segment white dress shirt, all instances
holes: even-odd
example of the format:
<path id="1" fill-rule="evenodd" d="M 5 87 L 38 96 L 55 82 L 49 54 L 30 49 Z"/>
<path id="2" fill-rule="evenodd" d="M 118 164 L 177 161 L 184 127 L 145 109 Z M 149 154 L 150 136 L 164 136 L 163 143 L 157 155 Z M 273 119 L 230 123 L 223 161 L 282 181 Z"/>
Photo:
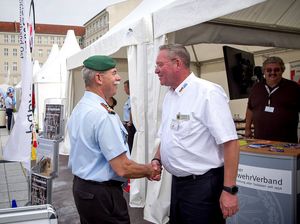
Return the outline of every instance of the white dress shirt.
<path id="1" fill-rule="evenodd" d="M 206 173 L 210 169 L 219 167 L 224 164 L 223 153 L 223 143 L 237 138 L 236 130 L 228 104 L 228 98 L 222 88 L 218 85 L 208 81 L 198 78 L 192 72 L 175 90 L 171 89 L 166 94 L 163 105 L 162 122 L 158 134 L 161 139 L 160 153 L 162 162 L 167 171 L 176 176 L 187 176 L 192 174 L 199 175 Z"/>

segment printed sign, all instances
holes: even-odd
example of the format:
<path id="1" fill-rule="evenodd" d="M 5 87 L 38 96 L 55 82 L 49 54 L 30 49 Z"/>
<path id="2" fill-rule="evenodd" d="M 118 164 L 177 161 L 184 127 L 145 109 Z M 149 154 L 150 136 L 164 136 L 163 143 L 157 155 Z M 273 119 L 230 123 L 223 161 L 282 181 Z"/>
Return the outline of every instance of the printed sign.
<path id="1" fill-rule="evenodd" d="M 300 61 L 294 61 L 296 62 L 291 62 L 290 65 L 290 70 L 291 80 L 296 81 L 299 85 L 300 83 Z"/>
<path id="2" fill-rule="evenodd" d="M 284 170 L 265 168 L 244 165 L 240 164 L 238 169 L 237 184 L 240 186 L 246 187 L 259 190 L 274 192 L 286 194 L 291 194 L 292 190 L 292 172 L 288 170 Z"/>

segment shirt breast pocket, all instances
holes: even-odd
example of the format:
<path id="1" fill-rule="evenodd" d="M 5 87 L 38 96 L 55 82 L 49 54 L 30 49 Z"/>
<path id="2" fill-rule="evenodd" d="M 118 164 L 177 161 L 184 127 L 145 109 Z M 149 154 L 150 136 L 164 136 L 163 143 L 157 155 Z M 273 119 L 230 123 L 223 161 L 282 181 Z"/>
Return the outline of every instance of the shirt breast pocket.
<path id="1" fill-rule="evenodd" d="M 178 123 L 178 127 L 175 131 L 174 129 L 174 133 L 178 138 L 183 139 L 187 137 L 191 134 L 191 129 L 192 125 L 190 120 L 179 120 Z"/>

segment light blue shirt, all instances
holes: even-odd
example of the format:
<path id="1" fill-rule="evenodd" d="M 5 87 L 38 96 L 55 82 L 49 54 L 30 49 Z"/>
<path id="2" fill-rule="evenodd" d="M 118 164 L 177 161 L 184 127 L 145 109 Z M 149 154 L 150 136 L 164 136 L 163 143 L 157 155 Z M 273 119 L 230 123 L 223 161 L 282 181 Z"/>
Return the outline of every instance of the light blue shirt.
<path id="1" fill-rule="evenodd" d="M 8 96 L 5 98 L 5 104 L 6 108 L 11 109 L 13 109 L 15 104 L 14 100 L 12 100 L 14 99 Z"/>
<path id="2" fill-rule="evenodd" d="M 128 96 L 128 98 L 126 102 L 124 103 L 123 110 L 123 121 L 127 122 L 130 121 L 130 113 L 131 109 L 130 96 Z"/>
<path id="3" fill-rule="evenodd" d="M 118 115 L 116 114 L 109 113 L 107 109 L 100 104 L 102 103 L 106 104 L 105 100 L 99 96 L 89 91 L 85 91 L 84 95 L 74 109 L 68 121 L 68 131 L 71 147 L 69 159 L 69 168 L 71 168 L 73 174 L 83 179 L 101 182 L 111 180 L 126 181 L 126 179 L 121 177 L 116 174 L 109 163 L 109 161 L 123 153 L 126 153 L 129 158 L 129 152 L 126 140 L 127 131 L 123 126 Z"/>

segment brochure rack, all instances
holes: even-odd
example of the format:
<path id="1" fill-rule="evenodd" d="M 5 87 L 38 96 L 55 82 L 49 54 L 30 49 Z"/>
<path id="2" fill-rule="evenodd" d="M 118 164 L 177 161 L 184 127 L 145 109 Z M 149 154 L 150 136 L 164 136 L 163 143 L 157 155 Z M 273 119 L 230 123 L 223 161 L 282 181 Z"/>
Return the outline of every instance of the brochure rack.
<path id="1" fill-rule="evenodd" d="M 36 166 L 32 168 L 31 178 L 30 185 L 30 190 L 31 204 L 33 205 L 52 204 L 52 183 L 54 178 L 58 176 L 59 144 L 63 139 L 64 123 L 64 105 L 62 99 L 47 99 L 45 105 L 44 130 L 38 138 L 37 157 L 36 162 Z"/>

